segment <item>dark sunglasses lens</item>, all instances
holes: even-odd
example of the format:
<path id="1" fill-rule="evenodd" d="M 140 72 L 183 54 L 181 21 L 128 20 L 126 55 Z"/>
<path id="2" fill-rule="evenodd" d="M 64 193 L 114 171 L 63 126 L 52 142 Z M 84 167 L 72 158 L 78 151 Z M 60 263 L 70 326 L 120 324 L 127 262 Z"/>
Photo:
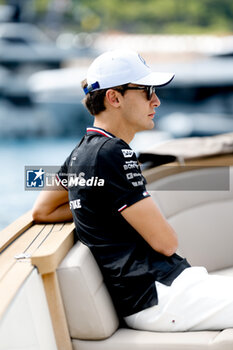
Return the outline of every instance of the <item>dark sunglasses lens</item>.
<path id="1" fill-rule="evenodd" d="M 151 87 L 152 86 L 148 86 L 146 87 L 147 95 L 147 99 L 150 100 L 152 95 L 151 90 L 152 92 Z"/>
<path id="2" fill-rule="evenodd" d="M 154 86 L 148 86 L 147 93 L 148 100 L 151 100 L 153 92 L 154 94 L 155 92 L 156 87 Z"/>
<path id="3" fill-rule="evenodd" d="M 151 100 L 153 91 L 154 91 L 153 86 L 147 86 L 146 91 L 147 89 L 147 99 L 150 100 Z"/>

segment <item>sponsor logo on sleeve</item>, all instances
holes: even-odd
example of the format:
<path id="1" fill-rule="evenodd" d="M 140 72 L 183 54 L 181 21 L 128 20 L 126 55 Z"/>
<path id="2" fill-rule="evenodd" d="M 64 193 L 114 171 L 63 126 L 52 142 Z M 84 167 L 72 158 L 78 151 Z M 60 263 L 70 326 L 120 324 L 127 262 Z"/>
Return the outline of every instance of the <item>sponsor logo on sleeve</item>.
<path id="1" fill-rule="evenodd" d="M 133 181 L 132 184 L 134 187 L 142 186 L 143 185 L 143 181 Z"/>
<path id="2" fill-rule="evenodd" d="M 127 158 L 129 158 L 133 156 L 134 152 L 133 150 L 127 149 L 121 149 L 122 152 L 124 157 Z"/>
<path id="3" fill-rule="evenodd" d="M 131 173 L 127 173 L 126 176 L 128 180 L 133 179 L 133 174 Z"/>
<path id="4" fill-rule="evenodd" d="M 132 179 L 136 177 L 141 177 L 141 174 L 139 173 L 126 173 L 126 176 L 128 180 Z"/>
<path id="5" fill-rule="evenodd" d="M 125 164 L 123 166 L 124 170 L 133 169 L 139 169 L 139 165 L 137 161 L 129 160 L 131 161 L 125 161 Z"/>

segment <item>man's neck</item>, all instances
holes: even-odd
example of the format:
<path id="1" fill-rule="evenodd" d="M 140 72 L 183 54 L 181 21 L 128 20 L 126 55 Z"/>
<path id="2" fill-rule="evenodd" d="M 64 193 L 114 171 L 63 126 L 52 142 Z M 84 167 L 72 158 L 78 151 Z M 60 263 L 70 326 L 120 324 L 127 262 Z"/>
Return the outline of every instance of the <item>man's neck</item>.
<path id="1" fill-rule="evenodd" d="M 124 125 L 123 124 L 122 122 L 118 120 L 117 122 L 113 121 L 112 119 L 108 120 L 105 119 L 107 118 L 95 117 L 94 123 L 93 126 L 101 128 L 119 138 L 123 140 L 128 144 L 131 142 L 134 137 L 135 133 Z"/>

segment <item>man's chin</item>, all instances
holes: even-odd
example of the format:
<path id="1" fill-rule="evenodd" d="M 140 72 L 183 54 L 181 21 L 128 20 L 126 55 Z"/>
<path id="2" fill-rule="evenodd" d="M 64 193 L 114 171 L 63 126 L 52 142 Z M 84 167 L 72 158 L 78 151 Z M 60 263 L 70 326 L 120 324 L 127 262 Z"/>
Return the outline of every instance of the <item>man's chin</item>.
<path id="1" fill-rule="evenodd" d="M 139 132 L 143 131 L 152 130 L 154 128 L 155 124 L 153 120 L 150 121 L 150 122 L 143 126 L 137 129 L 136 133 Z"/>
<path id="2" fill-rule="evenodd" d="M 150 130 L 154 128 L 155 124 L 153 120 L 151 120 L 149 124 L 148 122 L 148 126 L 147 130 Z"/>

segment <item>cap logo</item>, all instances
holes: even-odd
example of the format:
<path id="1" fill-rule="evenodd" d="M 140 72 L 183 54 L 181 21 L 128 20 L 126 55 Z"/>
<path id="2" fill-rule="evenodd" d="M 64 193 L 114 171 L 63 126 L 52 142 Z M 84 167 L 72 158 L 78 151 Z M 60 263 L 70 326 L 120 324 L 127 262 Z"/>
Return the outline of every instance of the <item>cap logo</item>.
<path id="1" fill-rule="evenodd" d="M 149 67 L 146 62 L 144 58 L 139 54 L 138 55 L 138 56 L 141 61 L 145 66 L 149 68 Z"/>
<path id="2" fill-rule="evenodd" d="M 100 86 L 98 82 L 96 82 L 92 84 L 83 88 L 84 91 L 86 95 L 90 92 L 95 89 L 98 89 Z"/>

